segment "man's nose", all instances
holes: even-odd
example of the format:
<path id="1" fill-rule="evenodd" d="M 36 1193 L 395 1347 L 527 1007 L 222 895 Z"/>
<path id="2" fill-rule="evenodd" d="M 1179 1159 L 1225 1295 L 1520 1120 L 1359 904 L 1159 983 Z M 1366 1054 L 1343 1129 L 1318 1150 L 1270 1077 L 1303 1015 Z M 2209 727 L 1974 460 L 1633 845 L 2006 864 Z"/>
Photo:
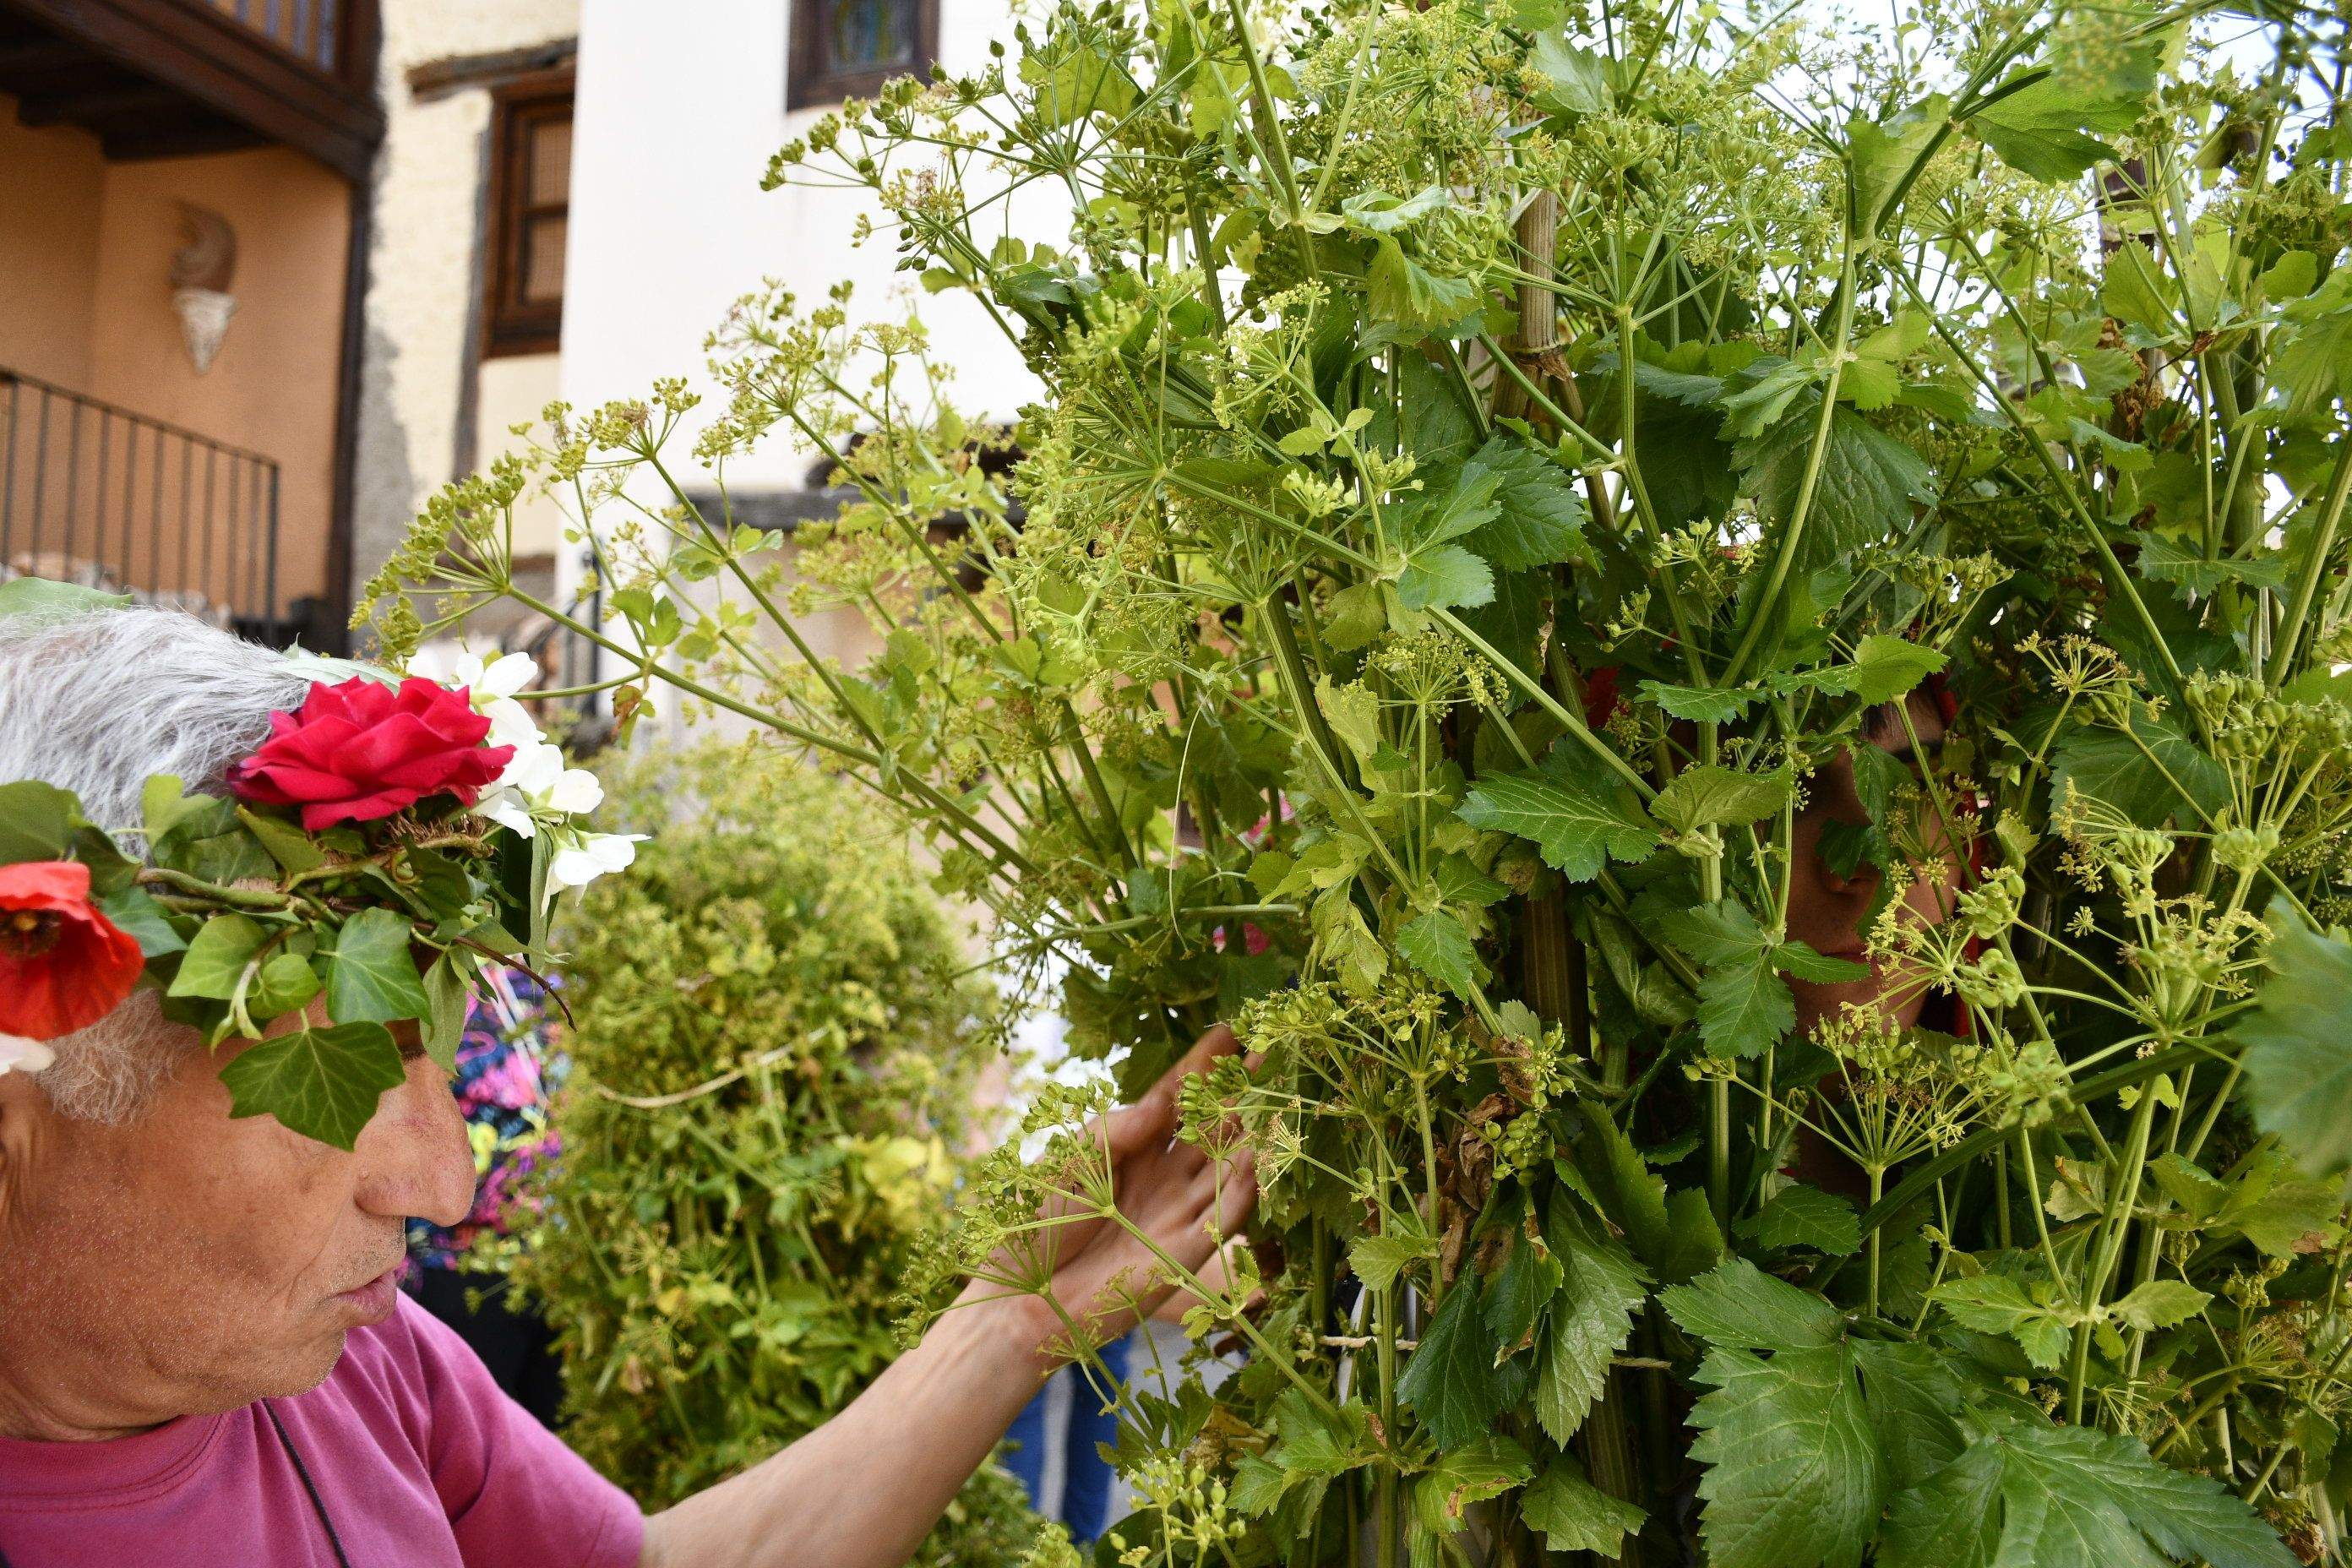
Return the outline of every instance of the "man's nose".
<path id="1" fill-rule="evenodd" d="M 446 1227 L 462 1222 L 473 1207 L 477 1172 L 465 1124 L 441 1068 L 422 1054 L 409 1060 L 404 1082 L 384 1092 L 376 1114 L 361 1135 L 356 1152 L 363 1163 L 357 1195 L 360 1205 L 370 1212 L 399 1218 L 420 1217 Z"/>

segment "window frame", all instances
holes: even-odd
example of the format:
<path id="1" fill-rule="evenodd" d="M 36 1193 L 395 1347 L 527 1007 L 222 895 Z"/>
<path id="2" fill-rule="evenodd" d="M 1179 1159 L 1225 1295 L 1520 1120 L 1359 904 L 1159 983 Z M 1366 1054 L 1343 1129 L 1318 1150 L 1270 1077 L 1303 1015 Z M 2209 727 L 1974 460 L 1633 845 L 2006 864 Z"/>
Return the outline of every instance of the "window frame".
<path id="1" fill-rule="evenodd" d="M 819 68 L 820 41 L 818 29 L 828 7 L 842 0 L 793 0 L 791 9 L 786 110 L 790 112 L 837 104 L 849 97 L 870 97 L 890 79 L 908 74 L 925 79 L 939 57 L 939 0 L 915 0 L 915 47 L 911 62 L 905 66 L 855 71 L 828 71 Z"/>
<path id="2" fill-rule="evenodd" d="M 573 120 L 574 70 L 568 67 L 502 81 L 492 89 L 488 149 L 487 268 L 484 284 L 482 358 L 555 352 L 560 345 L 563 300 L 530 301 L 523 298 L 525 249 L 531 219 L 569 213 L 569 180 L 562 203 L 529 204 L 530 156 L 533 129 L 553 120 Z"/>

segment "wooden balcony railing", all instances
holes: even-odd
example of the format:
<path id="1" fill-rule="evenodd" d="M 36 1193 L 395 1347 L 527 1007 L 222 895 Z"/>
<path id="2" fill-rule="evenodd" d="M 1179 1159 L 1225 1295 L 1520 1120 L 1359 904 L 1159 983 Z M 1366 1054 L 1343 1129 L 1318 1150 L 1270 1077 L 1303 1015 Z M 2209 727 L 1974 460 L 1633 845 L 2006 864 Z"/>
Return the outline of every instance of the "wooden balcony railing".
<path id="1" fill-rule="evenodd" d="M 229 16 L 299 58 L 330 75 L 340 75 L 342 64 L 341 47 L 350 0 L 200 0 L 213 9 Z"/>

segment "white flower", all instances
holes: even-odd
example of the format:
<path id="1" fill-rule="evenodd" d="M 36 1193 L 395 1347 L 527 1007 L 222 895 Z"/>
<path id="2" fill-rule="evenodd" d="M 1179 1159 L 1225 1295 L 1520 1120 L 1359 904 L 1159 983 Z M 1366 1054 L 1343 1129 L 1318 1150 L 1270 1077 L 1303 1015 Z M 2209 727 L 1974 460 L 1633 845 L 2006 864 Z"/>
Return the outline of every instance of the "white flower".
<path id="1" fill-rule="evenodd" d="M 54 1062 L 54 1054 L 47 1046 L 26 1037 L 0 1033 L 0 1075 L 13 1068 L 28 1073 L 37 1073 L 47 1069 Z"/>
<path id="2" fill-rule="evenodd" d="M 562 750 L 554 744 L 536 741 L 520 746 L 494 787 L 478 801 L 473 810 L 527 838 L 534 835 L 539 819 L 581 815 L 593 810 L 603 800 L 602 784 L 588 771 L 566 766 Z"/>
<path id="3" fill-rule="evenodd" d="M 427 659 L 421 649 L 411 666 L 413 673 L 425 673 L 425 667 L 446 663 L 446 670 L 433 677 L 449 689 L 467 690 L 472 709 L 491 720 L 486 745 L 510 745 L 520 750 L 542 742 L 541 732 L 518 697 L 540 674 L 536 662 L 525 652 L 508 653 L 486 659 L 482 654 L 469 650 Z"/>
<path id="4" fill-rule="evenodd" d="M 602 875 L 625 869 L 635 859 L 635 844 L 646 838 L 643 834 L 574 834 L 568 844 L 557 850 L 549 865 L 549 880 L 558 888 L 580 888 Z"/>

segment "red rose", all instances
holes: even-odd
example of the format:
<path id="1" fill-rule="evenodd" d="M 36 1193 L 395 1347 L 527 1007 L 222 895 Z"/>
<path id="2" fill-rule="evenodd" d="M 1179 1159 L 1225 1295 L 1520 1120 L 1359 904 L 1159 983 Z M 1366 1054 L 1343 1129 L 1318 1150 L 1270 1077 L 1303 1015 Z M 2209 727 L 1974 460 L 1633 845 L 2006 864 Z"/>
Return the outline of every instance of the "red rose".
<path id="1" fill-rule="evenodd" d="M 0 1032 L 44 1041 L 79 1030 L 103 1018 L 132 991 L 145 963 L 139 943 L 89 903 L 89 868 L 74 861 L 45 861 L 0 866 Z"/>
<path id="2" fill-rule="evenodd" d="M 254 754 L 232 767 L 227 780 L 234 794 L 250 803 L 301 806 L 301 826 L 315 833 L 341 821 L 367 821 L 390 816 L 433 795 L 447 793 L 467 805 L 499 775 L 513 754 L 512 746 L 483 747 L 491 721 L 473 710 L 467 694 L 418 677 L 406 679 L 395 689 L 357 676 L 334 686 L 315 682 L 299 712 L 271 714 L 272 736 Z"/>

